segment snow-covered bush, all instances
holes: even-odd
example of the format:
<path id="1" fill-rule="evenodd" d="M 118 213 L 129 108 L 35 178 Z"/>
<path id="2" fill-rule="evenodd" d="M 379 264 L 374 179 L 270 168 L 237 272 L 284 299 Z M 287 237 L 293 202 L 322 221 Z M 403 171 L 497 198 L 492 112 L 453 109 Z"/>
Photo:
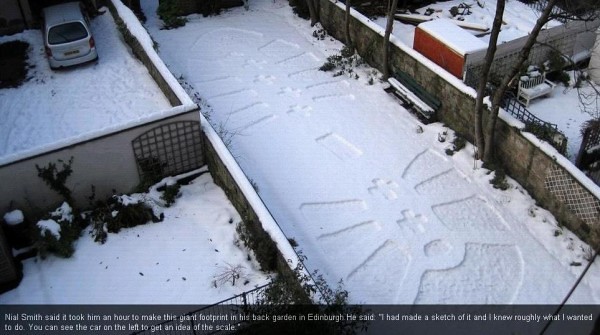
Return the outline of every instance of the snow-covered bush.
<path id="1" fill-rule="evenodd" d="M 90 233 L 94 238 L 96 242 L 104 243 L 108 237 L 108 233 L 117 233 L 123 228 L 129 228 L 145 224 L 149 222 L 159 222 L 163 219 L 155 216 L 152 208 L 139 198 L 125 195 L 118 196 L 116 195 L 104 202 L 100 201 L 96 203 L 95 208 L 85 214 L 86 223 L 92 226 Z"/>
<path id="2" fill-rule="evenodd" d="M 318 69 L 325 72 L 334 71 L 334 76 L 346 75 L 351 78 L 358 79 L 359 77 L 355 70 L 358 67 L 364 64 L 364 62 L 362 58 L 350 48 L 344 46 L 339 54 L 332 55 L 327 58 L 327 61 Z"/>
<path id="3" fill-rule="evenodd" d="M 159 4 L 157 11 L 158 15 L 164 24 L 164 29 L 172 29 L 177 28 L 183 26 L 187 23 L 187 19 L 180 17 L 180 9 L 176 1 L 172 0 L 162 0 Z"/>
<path id="4" fill-rule="evenodd" d="M 168 207 L 175 203 L 176 199 L 180 196 L 180 190 L 181 186 L 177 183 L 174 184 L 165 186 L 163 193 L 160 198 L 165 202 L 165 206 Z"/>
<path id="5" fill-rule="evenodd" d="M 36 233 L 34 237 L 34 246 L 36 247 L 41 258 L 45 258 L 50 253 L 54 254 L 60 257 L 67 258 L 71 256 L 74 252 L 73 244 L 79 237 L 83 228 L 81 219 L 65 201 L 59 208 L 49 214 L 45 219 L 38 221 L 35 227 Z"/>

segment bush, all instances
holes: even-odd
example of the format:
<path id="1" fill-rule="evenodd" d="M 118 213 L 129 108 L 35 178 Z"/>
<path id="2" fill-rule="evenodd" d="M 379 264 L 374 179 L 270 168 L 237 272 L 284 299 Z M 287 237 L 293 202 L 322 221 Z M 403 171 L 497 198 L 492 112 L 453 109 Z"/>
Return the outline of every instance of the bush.
<path id="1" fill-rule="evenodd" d="M 0 88 L 14 88 L 20 86 L 26 79 L 29 66 L 27 65 L 29 44 L 23 41 L 12 41 L 0 44 Z"/>
<path id="2" fill-rule="evenodd" d="M 176 199 L 180 196 L 180 190 L 181 186 L 177 183 L 174 183 L 176 184 L 166 186 L 161 197 L 162 200 L 165 201 L 165 206 L 168 207 L 175 203 Z"/>
<path id="3" fill-rule="evenodd" d="M 221 7 L 220 6 L 220 1 L 218 0 L 204 0 L 199 2 L 199 11 L 203 16 L 218 15 L 220 12 Z"/>
<path id="4" fill-rule="evenodd" d="M 292 8 L 294 13 L 297 15 L 301 18 L 308 20 L 310 18 L 310 14 L 308 6 L 306 2 L 306 0 L 289 0 L 289 4 Z"/>
<path id="5" fill-rule="evenodd" d="M 35 166 L 38 172 L 38 177 L 40 177 L 51 189 L 55 191 L 63 197 L 66 202 L 72 202 L 71 194 L 71 190 L 66 186 L 66 181 L 73 171 L 72 169 L 73 157 L 72 157 L 66 162 L 62 160 L 58 160 L 58 163 L 62 164 L 62 168 L 60 170 L 57 168 L 57 164 L 51 162 L 46 166 L 41 168 L 36 164 Z"/>
<path id="6" fill-rule="evenodd" d="M 494 179 L 493 177 L 490 181 L 494 188 L 502 190 L 508 190 L 510 186 L 506 180 L 506 175 L 504 170 L 500 168 L 497 168 L 495 172 Z"/>
<path id="7" fill-rule="evenodd" d="M 176 0 L 161 0 L 158 7 L 157 12 L 158 15 L 164 24 L 163 29 L 172 29 L 180 27 L 185 25 L 188 20 L 179 16 L 181 12 Z"/>
<path id="8" fill-rule="evenodd" d="M 456 134 L 455 137 L 452 142 L 452 148 L 449 148 L 445 151 L 447 155 L 451 156 L 455 153 L 465 148 L 467 142 L 466 139 L 458 134 Z"/>
<path id="9" fill-rule="evenodd" d="M 96 242 L 103 244 L 106 240 L 109 233 L 117 233 L 123 228 L 129 228 L 145 224 L 151 221 L 156 222 L 162 221 L 163 217 L 158 218 L 154 214 L 153 210 L 144 202 L 133 200 L 126 196 L 115 196 L 105 202 L 99 201 L 93 210 L 85 214 L 86 224 L 91 225 L 91 234 Z"/>
<path id="10" fill-rule="evenodd" d="M 241 222 L 237 224 L 236 228 L 240 241 L 249 249 L 253 251 L 260 265 L 262 271 L 269 272 L 277 270 L 277 258 L 279 251 L 274 243 L 268 234 L 264 233 L 261 234 L 259 230 L 262 227 L 257 227 L 253 221 L 247 219 L 247 222 Z"/>
<path id="11" fill-rule="evenodd" d="M 303 264 L 306 258 L 300 254 L 298 263 L 292 272 L 280 274 L 273 280 L 272 284 L 262 291 L 256 304 L 252 306 L 251 313 L 258 314 L 283 315 L 314 314 L 324 314 L 333 316 L 350 314 L 359 315 L 366 313 L 359 306 L 348 306 L 348 293 L 343 287 L 343 281 L 339 281 L 335 290 L 327 284 L 322 275 L 315 271 L 309 275 Z M 247 327 L 242 329 L 241 334 L 280 334 L 284 333 L 297 334 L 352 334 L 367 331 L 368 321 L 360 320 L 342 319 L 338 321 L 313 321 L 308 323 L 304 321 L 288 321 L 275 324 L 271 322 L 253 322 Z M 316 298 L 316 303 L 311 297 Z"/>
<path id="12" fill-rule="evenodd" d="M 347 76 L 355 79 L 359 78 L 354 69 L 361 66 L 364 62 L 360 56 L 354 52 L 354 50 L 346 46 L 344 46 L 339 54 L 332 55 L 328 57 L 326 61 L 318 70 L 326 72 L 337 70 L 334 74 L 334 76 L 340 76 L 345 74 Z"/>
<path id="13" fill-rule="evenodd" d="M 34 245 L 43 260 L 50 253 L 51 253 L 63 258 L 71 257 L 74 252 L 73 244 L 79 237 L 84 226 L 79 216 L 74 213 L 71 207 L 65 202 L 58 209 L 51 213 L 44 220 L 40 220 L 35 227 Z"/>

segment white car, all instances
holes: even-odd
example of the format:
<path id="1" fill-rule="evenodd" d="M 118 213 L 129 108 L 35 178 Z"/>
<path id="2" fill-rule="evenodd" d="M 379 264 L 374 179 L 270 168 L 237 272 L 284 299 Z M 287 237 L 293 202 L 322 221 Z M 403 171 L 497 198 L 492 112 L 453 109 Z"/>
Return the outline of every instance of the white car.
<path id="1" fill-rule="evenodd" d="M 80 2 L 71 2 L 44 8 L 43 13 L 44 23 L 43 30 L 45 49 L 47 58 L 52 69 L 71 66 L 96 60 L 98 57 L 93 36 L 89 27 L 89 19 L 84 13 L 82 6 Z"/>

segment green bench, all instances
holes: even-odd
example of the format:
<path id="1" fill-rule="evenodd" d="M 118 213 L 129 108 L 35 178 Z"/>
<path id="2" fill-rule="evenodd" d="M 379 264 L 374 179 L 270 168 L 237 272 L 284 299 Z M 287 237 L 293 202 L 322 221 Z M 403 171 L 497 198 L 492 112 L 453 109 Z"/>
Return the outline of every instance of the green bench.
<path id="1" fill-rule="evenodd" d="M 392 93 L 406 104 L 408 108 L 413 109 L 425 118 L 429 122 L 435 118 L 435 114 L 440 108 L 442 104 L 440 100 L 428 92 L 410 76 L 404 72 L 398 71 L 393 74 L 393 76 L 388 79 L 389 87 L 385 89 L 387 93 Z"/>

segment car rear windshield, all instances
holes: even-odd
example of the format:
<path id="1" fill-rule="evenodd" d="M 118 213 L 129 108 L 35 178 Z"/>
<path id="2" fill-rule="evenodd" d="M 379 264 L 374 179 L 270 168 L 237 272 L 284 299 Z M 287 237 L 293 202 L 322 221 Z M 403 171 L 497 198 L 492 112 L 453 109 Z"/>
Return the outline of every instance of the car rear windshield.
<path id="1" fill-rule="evenodd" d="M 87 37 L 88 33 L 86 29 L 82 23 L 78 22 L 71 22 L 59 25 L 50 28 L 48 34 L 48 44 L 59 44 L 71 42 L 79 40 Z"/>

